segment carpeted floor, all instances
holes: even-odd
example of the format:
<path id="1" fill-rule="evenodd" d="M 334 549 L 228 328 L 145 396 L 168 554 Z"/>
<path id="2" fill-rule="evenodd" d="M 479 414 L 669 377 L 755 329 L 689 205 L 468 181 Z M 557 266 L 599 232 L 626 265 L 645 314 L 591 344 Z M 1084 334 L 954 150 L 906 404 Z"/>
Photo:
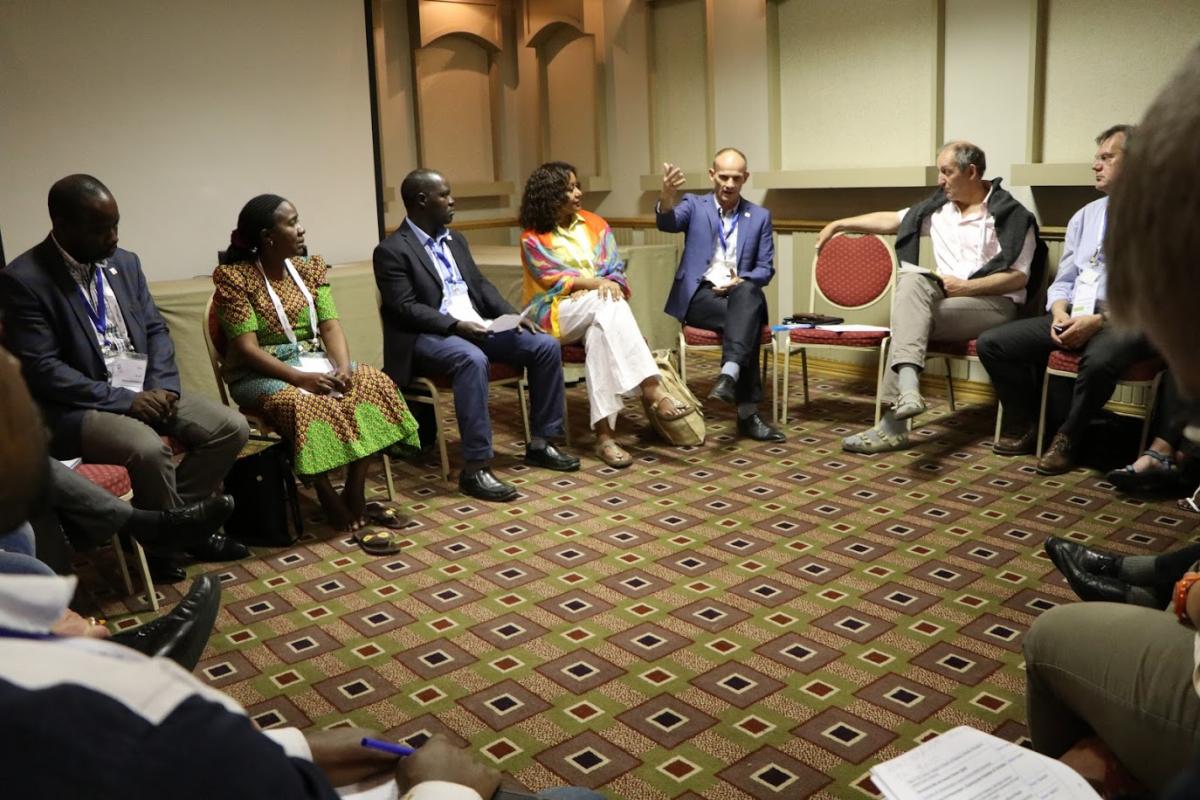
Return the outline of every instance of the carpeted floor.
<path id="1" fill-rule="evenodd" d="M 399 504 L 412 518 L 401 554 L 373 558 L 317 523 L 296 546 L 216 569 L 224 582 L 224 606 L 198 674 L 242 702 L 259 725 L 328 726 L 347 722 L 411 742 L 441 730 L 534 790 L 565 783 L 599 788 L 612 798 L 779 798 L 872 796 L 866 770 L 932 734 L 964 723 L 1016 741 L 1025 735 L 1021 638 L 1039 612 L 1073 597 L 1040 549 L 1045 536 L 1056 532 L 1124 552 L 1162 551 L 1193 535 L 1195 524 L 1168 501 L 1146 502 L 1114 496 L 1096 472 L 1081 469 L 1055 479 L 1036 475 L 1031 458 L 1003 459 L 989 452 L 993 409 L 972 407 L 953 414 L 936 398 L 909 451 L 868 458 L 841 453 L 839 439 L 870 421 L 871 387 L 817 379 L 810 408 L 794 407 L 786 445 L 737 440 L 731 413 L 715 412 L 704 447 L 676 450 L 643 440 L 633 468 L 615 472 L 589 456 L 578 474 L 530 470 L 521 465 L 515 396 L 505 391 L 493 397 L 499 475 L 520 485 L 523 497 L 510 504 L 486 504 L 463 496 L 438 478 L 433 463 L 394 463 Z M 122 625 L 150 618 L 115 594 L 99 595 L 103 611 Z M 585 419 L 583 389 L 572 389 L 573 421 Z M 176 601 L 180 587 L 160 587 L 167 604 Z M 104 575 L 86 581 L 103 593 Z"/>

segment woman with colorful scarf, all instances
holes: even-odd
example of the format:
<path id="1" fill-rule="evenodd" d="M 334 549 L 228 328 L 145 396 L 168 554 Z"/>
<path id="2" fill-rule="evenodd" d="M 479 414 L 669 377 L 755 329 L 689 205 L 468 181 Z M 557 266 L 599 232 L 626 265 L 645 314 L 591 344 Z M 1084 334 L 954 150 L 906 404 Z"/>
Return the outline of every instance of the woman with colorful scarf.
<path id="1" fill-rule="evenodd" d="M 663 389 L 656 365 L 626 300 L 630 293 L 611 230 L 603 218 L 581 209 L 581 192 L 574 167 L 563 162 L 548 162 L 534 171 L 526 183 L 520 211 L 522 260 L 524 268 L 524 299 L 532 319 L 565 344 L 582 342 L 587 353 L 585 365 L 590 406 L 590 425 L 597 431 L 596 456 L 612 467 L 628 467 L 633 460 L 615 439 L 615 426 L 624 396 L 640 388 L 650 413 L 665 421 L 684 415 L 689 409 Z"/>

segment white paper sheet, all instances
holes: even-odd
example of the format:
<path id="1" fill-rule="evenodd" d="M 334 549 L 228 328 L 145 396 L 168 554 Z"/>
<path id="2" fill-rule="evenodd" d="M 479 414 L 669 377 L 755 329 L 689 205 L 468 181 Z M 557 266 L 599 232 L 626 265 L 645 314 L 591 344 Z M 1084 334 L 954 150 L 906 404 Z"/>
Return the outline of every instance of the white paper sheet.
<path id="1" fill-rule="evenodd" d="M 485 325 L 490 333 L 499 333 L 516 329 L 525 315 L 523 314 L 507 314 L 492 320 L 486 322 Z"/>
<path id="2" fill-rule="evenodd" d="M 841 332 L 889 332 L 890 328 L 884 326 L 880 326 L 861 324 L 838 324 L 834 325 L 817 325 L 817 329 Z"/>
<path id="3" fill-rule="evenodd" d="M 959 726 L 892 760 L 871 768 L 871 779 L 888 800 L 1101 800 L 1099 796 L 1079 774 L 1060 762 L 976 729 Z"/>

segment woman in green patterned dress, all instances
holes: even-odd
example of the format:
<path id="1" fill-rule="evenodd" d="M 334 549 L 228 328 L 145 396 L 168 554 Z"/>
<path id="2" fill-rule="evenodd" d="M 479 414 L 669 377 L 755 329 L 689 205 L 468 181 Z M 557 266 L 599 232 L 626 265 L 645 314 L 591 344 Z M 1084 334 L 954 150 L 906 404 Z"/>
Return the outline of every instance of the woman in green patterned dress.
<path id="1" fill-rule="evenodd" d="M 260 414 L 293 445 L 295 472 L 313 478 L 320 503 L 331 523 L 340 531 L 356 531 L 371 522 L 399 528 L 397 515 L 389 509 L 365 502 L 365 480 L 369 457 L 397 443 L 418 448 L 417 425 L 395 384 L 383 373 L 367 365 L 352 362 L 326 277 L 326 263 L 318 256 L 304 257 L 304 229 L 293 205 L 278 195 L 259 195 L 243 207 L 222 264 L 214 272 L 216 315 L 229 342 L 223 374 L 235 402 Z M 339 495 L 330 480 L 329 472 L 347 465 L 344 488 Z"/>

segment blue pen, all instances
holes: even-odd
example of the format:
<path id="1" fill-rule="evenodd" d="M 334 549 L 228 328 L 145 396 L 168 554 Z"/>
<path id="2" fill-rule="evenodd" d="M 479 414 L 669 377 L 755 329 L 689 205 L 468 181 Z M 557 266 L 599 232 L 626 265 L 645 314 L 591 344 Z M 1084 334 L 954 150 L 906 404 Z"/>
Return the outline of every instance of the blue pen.
<path id="1" fill-rule="evenodd" d="M 416 751 L 415 749 L 401 744 L 380 740 L 368 737 L 364 737 L 361 741 L 361 746 L 374 749 L 400 756 L 412 756 Z"/>

